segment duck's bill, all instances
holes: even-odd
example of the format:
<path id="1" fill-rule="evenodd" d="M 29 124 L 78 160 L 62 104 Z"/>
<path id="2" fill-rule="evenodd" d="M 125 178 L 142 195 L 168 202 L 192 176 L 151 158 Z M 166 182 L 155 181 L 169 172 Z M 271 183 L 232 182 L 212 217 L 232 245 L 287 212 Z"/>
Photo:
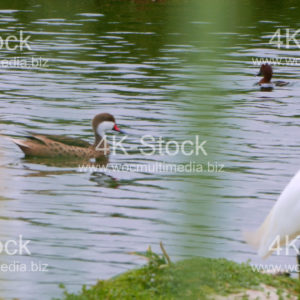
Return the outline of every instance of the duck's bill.
<path id="1" fill-rule="evenodd" d="M 125 131 L 122 130 L 115 124 L 113 128 L 113 130 L 118 132 L 122 134 L 126 134 Z"/>
<path id="2" fill-rule="evenodd" d="M 261 76 L 262 75 L 261 71 L 259 71 L 256 76 Z"/>

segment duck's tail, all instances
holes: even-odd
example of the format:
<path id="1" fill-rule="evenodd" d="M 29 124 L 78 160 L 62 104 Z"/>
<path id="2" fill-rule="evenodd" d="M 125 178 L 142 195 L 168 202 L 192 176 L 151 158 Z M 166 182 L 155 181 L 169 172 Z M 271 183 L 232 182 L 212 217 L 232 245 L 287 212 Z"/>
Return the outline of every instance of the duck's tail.
<path id="1" fill-rule="evenodd" d="M 11 138 L 10 140 L 16 144 L 23 152 L 26 155 L 30 155 L 32 151 L 32 147 L 31 149 L 30 144 L 23 140 L 15 139 Z"/>
<path id="2" fill-rule="evenodd" d="M 30 149 L 30 145 L 27 144 L 25 140 L 17 139 L 4 135 L 0 134 L 0 136 L 8 140 L 13 142 L 14 143 L 26 154 Z"/>
<path id="3" fill-rule="evenodd" d="M 26 143 L 25 141 L 17 139 L 11 138 L 10 139 L 10 140 L 20 147 L 24 147 L 29 148 L 29 147 Z"/>

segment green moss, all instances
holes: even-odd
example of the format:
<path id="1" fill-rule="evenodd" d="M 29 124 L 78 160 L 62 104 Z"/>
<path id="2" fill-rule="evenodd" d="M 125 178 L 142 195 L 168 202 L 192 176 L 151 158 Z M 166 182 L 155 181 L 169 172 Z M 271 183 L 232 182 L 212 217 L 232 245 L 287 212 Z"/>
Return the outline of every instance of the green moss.
<path id="1" fill-rule="evenodd" d="M 171 264 L 168 257 L 155 254 L 149 249 L 144 256 L 148 258 L 148 264 L 138 269 L 129 271 L 123 274 L 108 280 L 101 280 L 95 285 L 90 288 L 83 287 L 81 292 L 77 295 L 68 293 L 66 290 L 63 299 L 68 300 L 129 299 L 199 299 L 208 299 L 210 295 L 217 294 L 226 296 L 226 295 L 243 291 L 247 289 L 261 289 L 260 285 L 265 284 L 274 287 L 278 289 L 278 295 L 281 295 L 283 290 L 292 295 L 299 294 L 300 289 L 300 285 L 298 280 L 285 277 L 268 275 L 254 272 L 249 264 L 240 264 L 224 259 L 196 258 L 186 260 Z"/>

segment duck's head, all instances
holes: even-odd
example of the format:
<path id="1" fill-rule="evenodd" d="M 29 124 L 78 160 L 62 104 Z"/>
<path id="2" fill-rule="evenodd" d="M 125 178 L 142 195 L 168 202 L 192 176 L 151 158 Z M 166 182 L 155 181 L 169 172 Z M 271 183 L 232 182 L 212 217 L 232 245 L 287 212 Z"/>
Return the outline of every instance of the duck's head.
<path id="1" fill-rule="evenodd" d="M 263 76 L 264 78 L 264 82 L 270 82 L 273 73 L 272 66 L 267 63 L 261 65 L 259 73 L 258 72 L 257 76 Z"/>
<path id="2" fill-rule="evenodd" d="M 117 132 L 124 133 L 122 130 L 120 130 L 116 123 L 114 116 L 108 113 L 100 113 L 102 114 L 97 114 L 93 119 L 92 124 L 94 132 L 96 137 L 104 137 L 106 132 L 110 130 L 119 131 Z"/>

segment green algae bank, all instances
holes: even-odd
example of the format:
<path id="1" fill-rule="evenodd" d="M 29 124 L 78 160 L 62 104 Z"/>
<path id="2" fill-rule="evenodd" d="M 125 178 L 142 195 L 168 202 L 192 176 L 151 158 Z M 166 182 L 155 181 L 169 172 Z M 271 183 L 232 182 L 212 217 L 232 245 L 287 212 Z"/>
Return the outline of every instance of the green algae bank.
<path id="1" fill-rule="evenodd" d="M 148 259 L 148 264 L 138 269 L 129 271 L 114 278 L 100 281 L 95 285 L 89 288 L 84 286 L 79 294 L 72 294 L 65 291 L 64 300 L 119 299 L 209 299 L 297 299 L 300 291 L 300 285 L 299 280 L 290 278 L 285 276 L 275 276 L 263 274 L 254 271 L 249 264 L 240 264 L 224 259 L 196 258 L 186 260 L 175 263 L 168 263 L 167 259 L 148 250 L 145 255 Z"/>
<path id="2" fill-rule="evenodd" d="M 231 297 L 283 299 L 298 297 L 295 251 L 275 253 L 264 262 L 244 240 L 242 231 L 257 228 L 273 206 L 279 194 L 300 165 L 299 144 L 299 47 L 298 35 L 300 4 L 292 0 L 229 1 L 221 0 L 65 0 L 0 0 L 0 241 L 9 248 L 0 250 L 0 298 L 25 300 L 52 299 L 227 299 Z M 126 132 L 126 138 L 107 132 L 109 146 L 119 145 L 102 164 L 75 162 L 71 159 L 27 158 L 9 138 L 25 139 L 33 133 L 68 137 L 93 143 L 94 136 L 91 121 L 97 113 L 110 113 L 115 117 L 118 126 Z M 288 81 L 289 85 L 262 92 L 256 84 L 261 78 L 255 77 L 262 63 L 268 60 L 273 64 L 274 80 Z M 260 271 L 268 272 L 276 267 L 283 272 L 288 266 L 292 278 L 263 275 Z M 28 252 L 15 252 L 20 235 L 27 244 Z M 159 241 L 164 243 L 172 262 L 160 254 Z M 147 257 L 148 263 L 136 255 L 133 251 Z M 142 252 L 151 244 L 154 251 Z"/>

